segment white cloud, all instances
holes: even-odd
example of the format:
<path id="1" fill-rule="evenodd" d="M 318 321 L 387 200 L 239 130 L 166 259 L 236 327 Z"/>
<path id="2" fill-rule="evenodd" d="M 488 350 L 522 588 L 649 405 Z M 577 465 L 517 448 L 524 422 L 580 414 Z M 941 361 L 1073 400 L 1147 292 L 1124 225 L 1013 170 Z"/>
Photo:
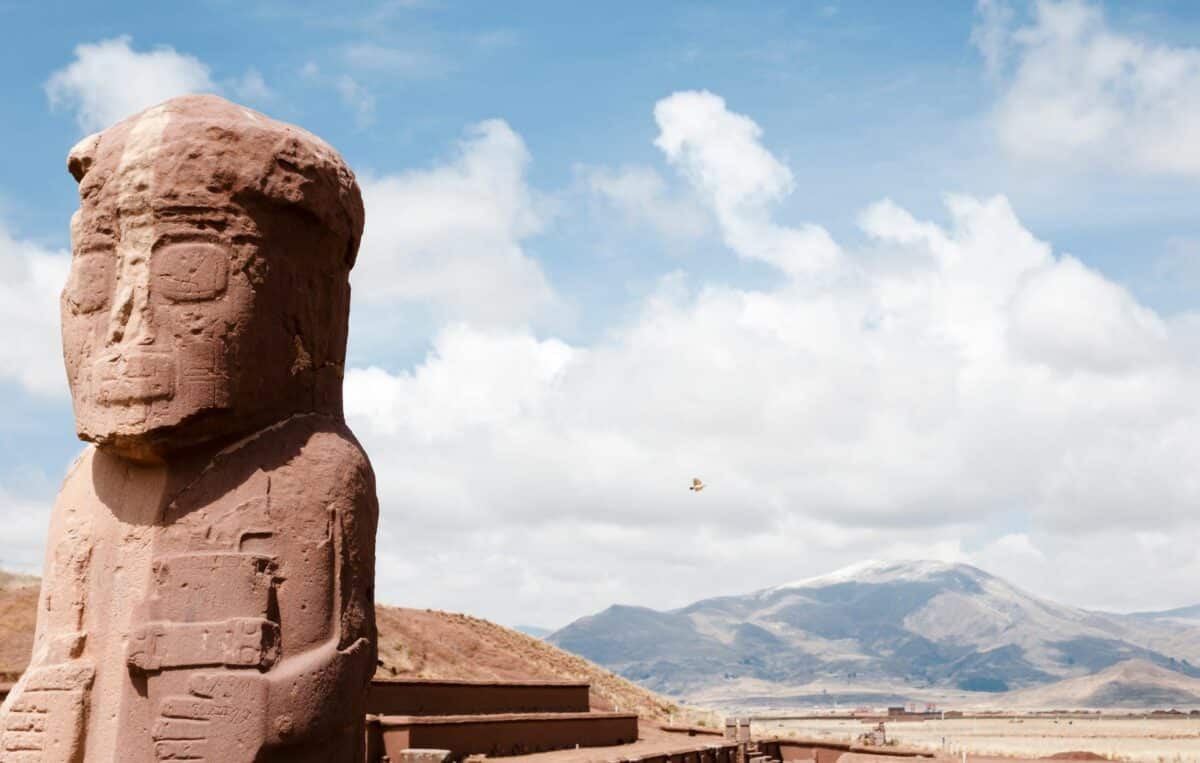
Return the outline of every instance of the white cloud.
<path id="1" fill-rule="evenodd" d="M 0 326 L 4 326 L 5 336 L 0 343 L 0 380 L 16 381 L 33 395 L 62 395 L 66 389 L 59 329 L 58 296 L 65 282 L 69 264 L 69 254 L 53 251 L 33 243 L 16 238 L 0 223 Z"/>
<path id="2" fill-rule="evenodd" d="M 443 74 L 449 67 L 448 62 L 432 52 L 417 48 L 384 46 L 368 42 L 362 42 L 348 45 L 343 51 L 343 55 L 348 64 L 361 69 L 378 70 L 390 75 L 411 78 L 420 78 Z"/>
<path id="3" fill-rule="evenodd" d="M 1047 560 L 1045 553 L 1037 547 L 1028 534 L 1022 533 L 1011 533 L 999 537 L 978 555 L 981 560 L 985 560 L 992 554 L 998 554 L 1003 562 L 1034 563 L 1043 563 Z"/>
<path id="4" fill-rule="evenodd" d="M 0 524 L 6 529 L 0 536 L 0 570 L 41 575 L 49 512 L 48 504 L 15 494 L 0 483 Z"/>
<path id="5" fill-rule="evenodd" d="M 1200 540 L 1200 484 L 1185 478 L 1200 457 L 1200 414 L 1193 403 L 1200 372 L 1193 360 L 1200 319 L 1161 317 L 1075 258 L 1056 254 L 1023 226 L 1006 199 L 952 196 L 945 222 L 922 220 L 886 199 L 863 211 L 864 246 L 823 248 L 837 257 L 818 261 L 837 275 L 814 284 L 788 257 L 805 258 L 811 249 L 773 250 L 786 275 L 772 288 L 749 290 L 711 284 L 694 290 L 683 273 L 666 277 L 637 314 L 588 347 L 534 336 L 522 328 L 458 323 L 440 333 L 426 360 L 411 373 L 352 368 L 347 379 L 348 416 L 377 464 L 384 511 L 380 595 L 387 600 L 460 607 L 503 619 L 520 610 L 527 619 L 553 624 L 621 600 L 666 607 L 815 574 L 867 555 L 977 561 L 1030 585 L 1030 570 L 1098 569 L 1099 560 L 1083 558 L 1091 536 L 1107 552 L 1123 536 L 1148 530 Z M 755 252 L 763 230 L 795 231 L 775 221 L 768 207 L 787 195 L 793 176 L 761 143 L 757 126 L 707 94 L 677 94 L 659 103 L 660 147 L 714 213 L 730 246 Z M 1124 576 L 1106 575 L 1104 590 L 1056 579 L 1031 587 L 1069 602 L 1127 607 L 1152 578 L 1162 605 L 1191 598 L 1190 580 L 1153 561 L 1151 579 L 1135 570 L 1138 554 L 1125 550 Z M 1031 527 L 968 551 L 963 544 L 1016 513 Z M 1195 543 L 1171 557 L 1193 570 Z M 709 483 L 701 495 L 685 489 L 692 475 Z M 427 569 L 451 571 L 431 583 Z M 485 592 L 511 591 L 501 602 Z M 438 237 L 435 250 L 453 250 Z"/>
<path id="6" fill-rule="evenodd" d="M 479 331 L 462 324 L 452 324 L 438 333 L 432 355 L 412 373 L 393 377 L 379 369 L 352 370 L 346 384 L 351 393 L 348 413 L 378 421 L 381 428 L 390 433 L 405 429 L 423 441 L 431 442 L 460 433 L 463 428 L 500 428 L 535 413 L 542 398 L 572 357 L 573 350 L 558 340 L 539 341 L 526 334 L 501 331 Z"/>
<path id="7" fill-rule="evenodd" d="M 1014 15 L 1012 9 L 1005 0 L 978 0 L 977 5 L 978 22 L 972 29 L 970 39 L 983 56 L 988 72 L 994 74 L 1000 71 L 1007 59 L 1010 44 L 1011 24 Z"/>
<path id="8" fill-rule="evenodd" d="M 354 112 L 356 123 L 361 127 L 368 125 L 374 120 L 375 98 L 371 91 L 349 75 L 341 75 L 334 80 L 334 85 L 344 104 Z"/>
<path id="9" fill-rule="evenodd" d="M 536 260 L 523 251 L 523 241 L 542 230 L 550 213 L 549 203 L 530 188 L 525 176 L 530 157 L 522 139 L 502 120 L 488 120 L 469 128 L 451 162 L 431 169 L 361 178 L 368 216 L 360 257 L 353 276 L 356 295 L 370 304 L 430 306 L 444 321 L 458 319 L 491 324 L 525 324 L 560 309 L 559 301 Z"/>
<path id="10" fill-rule="evenodd" d="M 1111 30 L 1101 8 L 1080 0 L 1036 1 L 1031 24 L 1010 30 L 1011 12 L 1001 0 L 980 0 L 980 21 L 971 37 L 1001 81 L 1002 93 L 992 119 L 1002 147 L 1019 159 L 1059 166 L 1096 167 L 1131 173 L 1194 176 L 1200 174 L 1200 48 L 1157 44 Z"/>
<path id="11" fill-rule="evenodd" d="M 810 224 L 796 229 L 775 224 L 771 217 L 771 206 L 793 190 L 793 173 L 760 144 L 761 130 L 751 119 L 728 110 L 723 99 L 709 92 L 686 91 L 675 94 L 656 103 L 654 113 L 660 132 L 655 142 L 671 163 L 679 169 L 710 206 L 718 221 L 726 244 L 741 257 L 766 261 L 793 276 L 807 276 L 827 270 L 839 257 L 838 248 L 824 229 Z"/>
<path id="12" fill-rule="evenodd" d="M 210 68 L 198 58 L 166 46 L 158 46 L 148 51 L 134 50 L 131 36 L 124 36 L 76 46 L 74 61 L 54 72 L 44 86 L 51 108 L 72 110 L 81 131 L 91 132 L 103 129 L 139 111 L 176 96 L 192 93 L 223 93 L 227 90 L 244 101 L 259 102 L 270 100 L 275 95 L 259 70 L 250 67 L 241 76 L 225 80 L 223 86 L 212 80 Z"/>
<path id="13" fill-rule="evenodd" d="M 577 168 L 589 191 L 603 199 L 628 223 L 647 226 L 670 241 L 685 242 L 697 239 L 709 232 L 708 213 L 691 198 L 672 192 L 660 174 L 652 168 L 643 166 L 626 166 L 615 169 L 604 167 L 585 167 Z"/>
<path id="14" fill-rule="evenodd" d="M 1073 258 L 1065 257 L 1052 266 L 1028 275 L 1028 279 L 1012 303 L 1011 338 L 1015 346 L 1031 360 L 1040 361 L 1063 370 L 1079 369 L 1101 372 L 1147 372 L 1164 359 L 1169 333 L 1165 323 L 1152 311 L 1142 306 L 1122 287 L 1110 281 Z"/>
<path id="15" fill-rule="evenodd" d="M 1195 600 L 1194 594 L 1173 585 L 1156 585 L 1154 581 L 1195 580 L 1200 571 L 1200 528 L 1192 527 L 1172 531 L 1168 539 L 1162 532 L 1138 532 L 1104 529 L 1082 535 L 1055 533 L 1017 534 L 1005 535 L 972 555 L 970 560 L 1032 592 L 1050 596 L 1061 602 L 1084 607 L 1116 609 L 1122 611 L 1144 611 L 1168 609 Z"/>
<path id="16" fill-rule="evenodd" d="M 358 79 L 348 74 L 325 74 L 315 61 L 309 60 L 304 63 L 298 71 L 299 76 L 309 85 L 332 89 L 349 112 L 353 114 L 355 125 L 361 129 L 371 126 L 375 118 L 376 100 L 374 93 Z"/>
<path id="17" fill-rule="evenodd" d="M 53 108 L 65 107 L 74 110 L 77 122 L 84 133 L 100 130 L 136 112 L 178 95 L 200 92 L 219 92 L 207 66 L 198 59 L 163 45 L 142 53 L 134 50 L 129 35 L 76 46 L 74 61 L 52 74 L 44 87 Z"/>
<path id="18" fill-rule="evenodd" d="M 262 75 L 257 69 L 252 68 L 247 70 L 243 76 L 229 84 L 233 91 L 238 97 L 247 101 L 260 102 L 272 99 L 275 94 L 267 84 Z"/>

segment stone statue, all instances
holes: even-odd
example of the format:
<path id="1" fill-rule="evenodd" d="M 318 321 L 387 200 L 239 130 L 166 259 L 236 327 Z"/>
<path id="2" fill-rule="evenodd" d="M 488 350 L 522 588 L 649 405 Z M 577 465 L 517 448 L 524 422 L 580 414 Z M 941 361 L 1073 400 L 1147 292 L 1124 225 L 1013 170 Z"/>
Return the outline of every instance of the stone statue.
<path id="1" fill-rule="evenodd" d="M 0 759 L 7 763 L 175 761 L 359 761 L 363 735 L 364 693 L 376 663 L 373 591 L 377 504 L 372 467 L 343 419 L 342 384 L 350 292 L 348 276 L 357 254 L 363 223 L 361 195 L 353 175 L 333 148 L 307 132 L 213 96 L 186 96 L 161 104 L 82 141 L 69 154 L 68 169 L 78 182 L 82 208 L 71 219 L 73 262 L 61 302 L 64 353 L 79 437 L 92 443 L 72 465 L 52 512 L 32 663 L 0 711 Z"/>

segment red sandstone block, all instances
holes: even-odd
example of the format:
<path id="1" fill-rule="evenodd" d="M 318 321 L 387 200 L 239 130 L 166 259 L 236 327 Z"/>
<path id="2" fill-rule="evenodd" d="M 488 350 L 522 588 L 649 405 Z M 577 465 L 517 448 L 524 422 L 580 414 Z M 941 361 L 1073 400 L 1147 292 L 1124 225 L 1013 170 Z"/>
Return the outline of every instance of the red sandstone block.
<path id="1" fill-rule="evenodd" d="M 410 748 L 450 749 L 457 758 L 476 753 L 491 755 L 514 755 L 577 747 L 605 747 L 631 743 L 638 739 L 637 715 L 633 714 L 607 713 L 552 713 L 548 714 L 515 714 L 486 716 L 382 717 L 380 723 L 386 753 L 393 758 L 402 750 Z"/>
<path id="2" fill-rule="evenodd" d="M 472 715 L 524 713 L 580 713 L 589 711 L 588 684 L 571 682 L 525 681 L 500 682 L 408 679 L 377 679 L 372 681 L 367 700 L 367 712 L 382 715 L 422 716 L 427 715 Z"/>

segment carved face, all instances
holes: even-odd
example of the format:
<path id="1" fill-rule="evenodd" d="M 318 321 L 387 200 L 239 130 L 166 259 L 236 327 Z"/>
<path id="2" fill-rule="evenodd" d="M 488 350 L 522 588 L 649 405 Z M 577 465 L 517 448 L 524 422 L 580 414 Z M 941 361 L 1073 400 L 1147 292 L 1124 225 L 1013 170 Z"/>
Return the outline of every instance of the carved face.
<path id="1" fill-rule="evenodd" d="M 298 207 L 264 202 L 238 185 L 249 183 L 226 168 L 273 162 L 272 146 L 217 139 L 210 125 L 178 120 L 167 107 L 157 107 L 94 138 L 80 185 L 81 207 L 72 219 L 73 262 L 61 302 L 64 354 L 80 436 L 135 458 L 153 459 L 173 449 L 268 423 L 289 412 L 340 407 L 340 375 L 349 297 L 341 241 Z"/>
<path id="2" fill-rule="evenodd" d="M 65 355 L 80 430 L 100 437 L 110 430 L 130 436 L 153 428 L 175 425 L 200 412 L 227 407 L 230 402 L 229 353 L 254 304 L 254 293 L 243 272 L 230 272 L 256 256 L 252 241 L 233 242 L 232 237 L 205 227 L 217 214 L 191 209 L 177 216 L 151 211 L 128 220 L 111 232 L 86 225 L 90 209 L 79 212 L 79 233 L 73 242 L 74 258 L 62 301 Z"/>

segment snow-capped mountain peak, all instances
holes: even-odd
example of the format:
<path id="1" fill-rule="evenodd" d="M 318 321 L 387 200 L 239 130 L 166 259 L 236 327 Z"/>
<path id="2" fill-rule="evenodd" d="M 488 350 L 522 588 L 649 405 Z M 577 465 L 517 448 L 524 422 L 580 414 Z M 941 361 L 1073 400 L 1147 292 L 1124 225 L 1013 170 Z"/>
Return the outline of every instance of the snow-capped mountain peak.
<path id="1" fill-rule="evenodd" d="M 912 560 L 890 561 L 870 559 L 841 568 L 830 573 L 802 579 L 773 587 L 768 591 L 777 591 L 796 588 L 818 588 L 845 583 L 884 583 L 925 580 L 949 573 L 961 573 L 977 580 L 992 578 L 989 574 L 967 564 L 929 560 Z"/>

